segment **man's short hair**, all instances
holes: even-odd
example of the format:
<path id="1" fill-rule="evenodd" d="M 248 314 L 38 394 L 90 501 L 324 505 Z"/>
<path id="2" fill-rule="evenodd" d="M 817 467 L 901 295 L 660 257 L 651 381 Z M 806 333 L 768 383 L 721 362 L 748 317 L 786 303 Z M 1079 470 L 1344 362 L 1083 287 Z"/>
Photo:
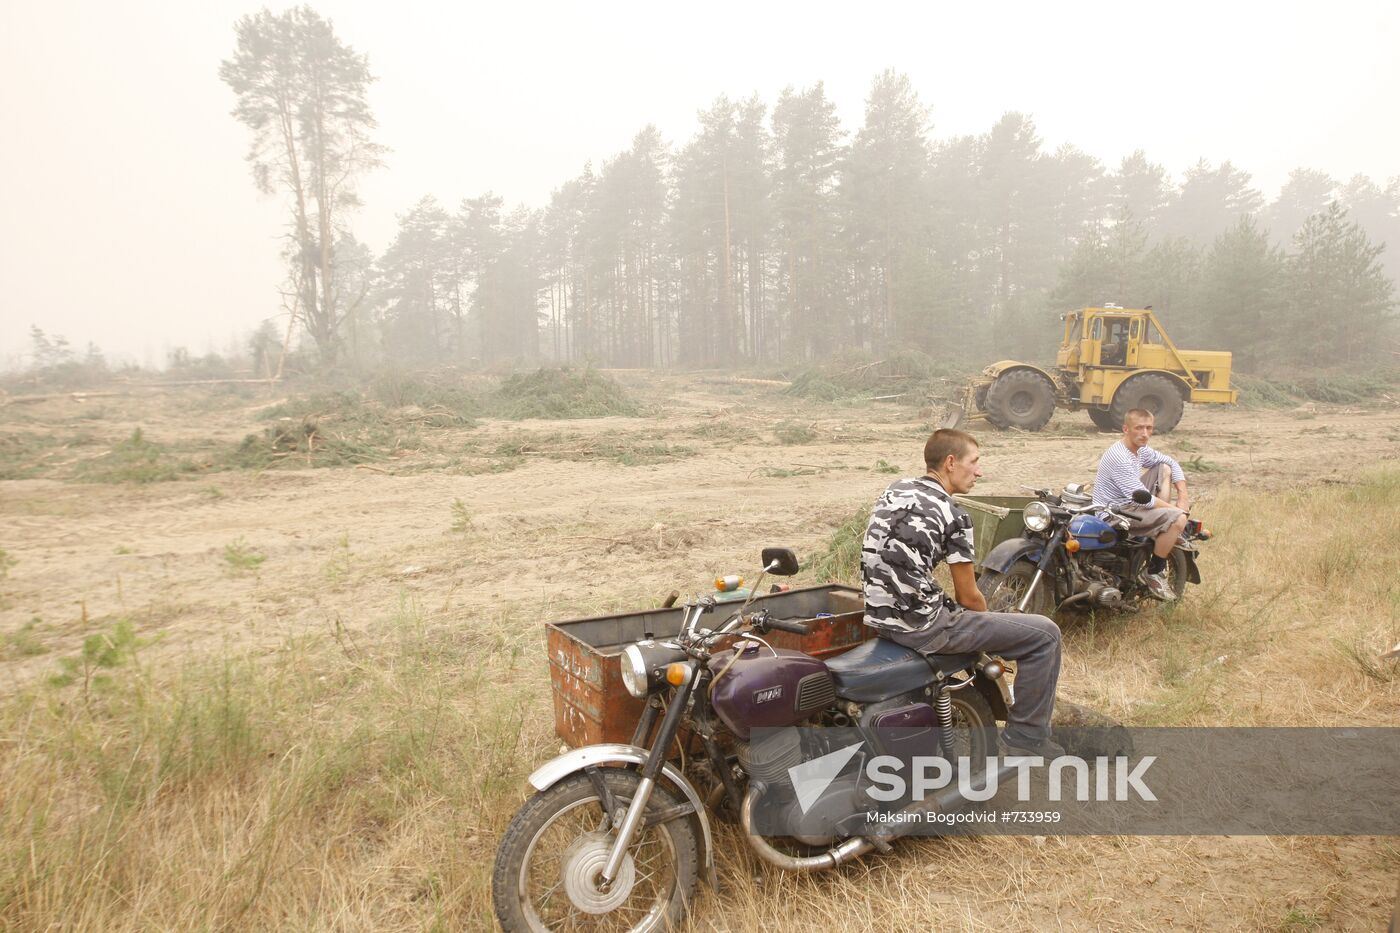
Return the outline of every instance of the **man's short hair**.
<path id="1" fill-rule="evenodd" d="M 1124 418 L 1124 425 L 1137 421 L 1155 420 L 1155 416 L 1149 411 L 1143 408 L 1133 408 L 1126 412 Z"/>
<path id="2" fill-rule="evenodd" d="M 971 448 L 980 446 L 974 436 L 967 432 L 959 430 L 946 428 L 935 431 L 928 439 L 923 450 L 926 467 L 933 469 L 939 468 L 950 455 L 958 459 L 963 458 Z"/>

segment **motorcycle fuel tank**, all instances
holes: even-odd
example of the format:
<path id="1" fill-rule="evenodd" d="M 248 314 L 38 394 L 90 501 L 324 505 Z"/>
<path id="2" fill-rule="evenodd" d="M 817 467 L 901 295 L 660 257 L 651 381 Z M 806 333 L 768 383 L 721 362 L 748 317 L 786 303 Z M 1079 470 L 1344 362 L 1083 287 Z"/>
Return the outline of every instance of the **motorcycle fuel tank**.
<path id="1" fill-rule="evenodd" d="M 1070 534 L 1077 540 L 1082 550 L 1094 550 L 1112 547 L 1118 541 L 1118 532 L 1108 523 L 1092 515 L 1081 514 L 1073 517 L 1069 525 Z"/>
<path id="2" fill-rule="evenodd" d="M 715 675 L 710 694 L 711 703 L 716 713 L 728 728 L 741 739 L 747 739 L 752 728 L 794 725 L 835 701 L 834 683 L 824 663 L 816 658 L 791 649 L 771 649 L 765 646 L 750 643 L 739 651 L 738 658 L 733 650 L 716 653 L 708 663 Z"/>

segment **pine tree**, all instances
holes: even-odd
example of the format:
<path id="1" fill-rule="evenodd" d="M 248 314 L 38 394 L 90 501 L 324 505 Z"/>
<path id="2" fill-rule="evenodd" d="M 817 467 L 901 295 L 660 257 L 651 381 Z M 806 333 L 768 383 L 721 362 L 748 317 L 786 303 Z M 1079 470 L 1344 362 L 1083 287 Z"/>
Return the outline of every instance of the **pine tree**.
<path id="1" fill-rule="evenodd" d="M 981 222 L 977 175 L 982 142 L 976 137 L 964 136 L 947 140 L 933 149 L 928 181 L 930 211 L 926 226 L 931 265 L 925 299 L 929 308 L 929 352 L 944 358 L 971 361 L 991 352 L 990 303 L 978 280 L 978 263 L 982 253 L 983 226 Z"/>
<path id="2" fill-rule="evenodd" d="M 990 306 L 995 347 L 1002 354 L 1032 350 L 1055 321 L 1045 308 L 1045 296 L 1055 281 L 1056 232 L 1049 160 L 1042 153 L 1034 125 L 1026 116 L 1014 112 L 1005 114 L 981 141 L 977 178 L 982 226 L 978 252 L 979 283 Z"/>
<path id="3" fill-rule="evenodd" d="M 449 217 L 432 196 L 426 196 L 399 219 L 399 229 L 394 240 L 379 261 L 378 301 L 382 308 L 384 342 L 388 353 L 394 360 L 436 364 L 444 357 L 447 334 L 443 315 L 444 281 L 448 260 L 444 240 L 444 230 Z"/>
<path id="4" fill-rule="evenodd" d="M 924 243 L 930 210 L 927 177 L 929 168 L 928 115 L 907 76 L 887 70 L 876 78 L 866 102 L 865 122 L 853 140 L 845 165 L 840 188 L 845 215 L 846 249 L 853 266 L 856 325 L 865 339 L 879 345 L 926 345 L 930 323 L 921 283 L 926 282 L 928 257 Z"/>
<path id="5" fill-rule="evenodd" d="M 1125 302 L 1136 307 L 1151 306 L 1158 314 L 1160 320 L 1170 321 L 1170 331 L 1176 342 L 1188 341 L 1201 330 L 1196 317 L 1195 293 L 1199 282 L 1201 259 L 1200 251 L 1186 238 L 1162 238 L 1150 248 L 1140 263 L 1129 294 L 1125 295 Z"/>
<path id="6" fill-rule="evenodd" d="M 1372 242 L 1386 248 L 1380 259 L 1386 274 L 1392 282 L 1400 281 L 1400 177 L 1394 178 L 1383 188 L 1364 175 L 1356 175 L 1341 188 L 1338 199 L 1349 215 L 1366 233 Z"/>
<path id="7" fill-rule="evenodd" d="M 1349 220 L 1345 209 L 1335 201 L 1325 211 L 1311 216 L 1294 238 L 1294 250 L 1288 261 L 1288 324 L 1280 333 L 1283 353 L 1298 361 L 1351 362 L 1373 357 L 1393 320 L 1394 286 L 1384 273 L 1379 260 L 1384 247 L 1372 244 L 1359 225 Z"/>
<path id="8" fill-rule="evenodd" d="M 1252 218 L 1245 217 L 1215 240 L 1203 261 L 1197 300 L 1200 341 L 1205 345 L 1231 350 L 1241 368 L 1256 367 L 1267 358 L 1284 317 L 1284 267 L 1282 252 L 1270 242 L 1271 234 L 1260 228 Z"/>
<path id="9" fill-rule="evenodd" d="M 254 133 L 248 157 L 258 189 L 269 194 L 278 190 L 288 197 L 292 223 L 287 254 L 297 292 L 299 314 L 327 366 L 336 363 L 346 307 L 337 304 L 335 245 L 345 232 L 344 216 L 359 203 L 355 183 L 364 172 L 378 165 L 385 150 L 369 137 L 376 124 L 367 102 L 368 85 L 374 80 L 365 57 L 340 41 L 329 22 L 304 5 L 276 15 L 265 9 L 236 23 L 237 45 L 233 57 L 221 64 L 220 77 L 239 97 L 233 115 Z"/>
<path id="10" fill-rule="evenodd" d="M 1249 185 L 1251 175 L 1236 168 L 1227 160 L 1215 170 L 1203 159 L 1187 171 L 1177 199 L 1163 212 L 1160 228 L 1161 235 L 1172 237 L 1183 236 L 1198 245 L 1207 244 L 1238 221 L 1240 216 L 1258 213 L 1263 204 L 1262 195 Z"/>
<path id="11" fill-rule="evenodd" d="M 788 86 L 781 94 L 771 115 L 777 156 L 774 178 L 774 205 L 782 262 L 779 284 L 792 353 L 811 359 L 848 342 L 853 328 L 843 312 L 844 287 L 842 257 L 837 240 L 838 224 L 836 177 L 843 151 L 835 105 L 826 98 L 822 82 L 800 92 Z"/>
<path id="12" fill-rule="evenodd" d="M 1270 205 L 1264 215 L 1269 234 L 1278 242 L 1288 243 L 1311 215 L 1324 210 L 1337 196 L 1338 183 L 1325 173 L 1309 169 L 1299 168 L 1290 173 L 1276 200 Z"/>
<path id="13" fill-rule="evenodd" d="M 1114 303 L 1124 307 L 1144 304 L 1139 295 L 1143 280 L 1143 267 L 1148 237 L 1143 225 L 1125 211 L 1107 231 L 1081 241 L 1068 261 L 1060 267 L 1057 283 L 1050 296 L 1054 306 L 1065 309 Z"/>
<path id="14" fill-rule="evenodd" d="M 1112 177 L 1111 215 L 1120 217 L 1124 212 L 1137 219 L 1151 235 L 1155 231 L 1163 213 L 1173 202 L 1175 194 L 1167 178 L 1166 170 L 1160 165 L 1150 162 L 1143 150 L 1137 150 L 1122 159 L 1118 170 Z"/>

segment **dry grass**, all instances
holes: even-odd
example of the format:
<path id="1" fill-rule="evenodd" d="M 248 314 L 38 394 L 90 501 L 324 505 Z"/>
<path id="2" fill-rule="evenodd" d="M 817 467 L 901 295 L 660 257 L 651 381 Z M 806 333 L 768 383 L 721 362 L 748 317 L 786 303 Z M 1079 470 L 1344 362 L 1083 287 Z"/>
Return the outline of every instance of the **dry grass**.
<path id="1" fill-rule="evenodd" d="M 200 656 L 159 654 L 139 636 L 146 619 L 96 631 L 81 653 L 53 660 L 57 680 L 26 686 L 0 701 L 0 927 L 8 929 L 489 929 L 490 867 L 496 840 L 525 793 L 524 774 L 556 751 L 539 620 L 429 609 L 405 596 L 399 608 L 357 630 L 334 624 L 262 652 L 231 649 Z M 1391 468 L 1278 496 L 1224 488 L 1200 508 L 1218 535 L 1204 548 L 1204 583 L 1179 605 L 1134 615 L 1067 618 L 1063 694 L 1137 724 L 1392 725 L 1400 712 L 1396 663 L 1375 657 L 1399 639 L 1400 471 Z M 895 854 L 815 876 L 791 877 L 756 864 L 731 830 L 720 828 L 721 891 L 702 891 L 689 928 L 695 930 L 1160 929 L 1378 929 L 1388 912 L 1400 855 L 1395 843 L 1375 839 L 1007 837 L 902 843 Z M 668 530 L 637 529 L 636 540 L 677 548 Z M 638 593 L 612 593 L 610 599 L 642 604 Z"/>
<path id="2" fill-rule="evenodd" d="M 1400 554 L 1390 544 L 1400 532 L 1400 470 L 1389 468 L 1291 493 L 1266 496 L 1226 488 L 1201 509 L 1217 536 L 1202 548 L 1203 585 L 1189 589 L 1187 600 L 1137 616 L 1100 616 L 1068 624 L 1065 693 L 1140 725 L 1276 725 L 1280 726 L 1393 725 L 1400 714 L 1400 688 L 1394 661 L 1379 661 L 1379 654 L 1400 638 L 1400 591 L 1392 584 L 1400 573 Z"/>
<path id="3" fill-rule="evenodd" d="M 465 633 L 441 619 L 431 624 L 407 601 L 371 635 L 341 629 L 287 643 L 269 658 L 241 655 L 196 659 L 159 673 L 143 662 L 138 648 L 104 664 L 101 679 L 33 689 L 7 701 L 0 719 L 6 739 L 0 777 L 7 791 L 0 817 L 0 926 L 13 929 L 104 929 L 459 928 L 466 919 L 484 917 L 489 896 L 486 862 L 526 770 L 554 746 L 542 728 L 548 702 L 532 692 L 529 675 L 541 662 L 530 630 L 496 621 L 487 635 Z"/>

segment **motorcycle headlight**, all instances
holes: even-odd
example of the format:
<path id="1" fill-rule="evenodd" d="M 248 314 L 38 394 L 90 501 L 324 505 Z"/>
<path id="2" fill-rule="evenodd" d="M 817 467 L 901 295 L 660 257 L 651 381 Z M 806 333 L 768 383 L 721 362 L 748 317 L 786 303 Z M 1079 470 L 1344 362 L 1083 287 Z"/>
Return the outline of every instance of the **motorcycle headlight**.
<path id="1" fill-rule="evenodd" d="M 1051 513 L 1049 507 L 1043 502 L 1036 500 L 1027 504 L 1023 511 L 1023 521 L 1026 528 L 1033 532 L 1043 532 L 1051 526 Z"/>
<path id="2" fill-rule="evenodd" d="M 620 665 L 623 684 L 628 693 L 637 698 L 642 698 L 665 684 L 665 670 L 668 664 L 686 659 L 685 652 L 677 646 L 652 642 L 643 642 L 631 645 L 624 649 L 620 658 Z"/>

